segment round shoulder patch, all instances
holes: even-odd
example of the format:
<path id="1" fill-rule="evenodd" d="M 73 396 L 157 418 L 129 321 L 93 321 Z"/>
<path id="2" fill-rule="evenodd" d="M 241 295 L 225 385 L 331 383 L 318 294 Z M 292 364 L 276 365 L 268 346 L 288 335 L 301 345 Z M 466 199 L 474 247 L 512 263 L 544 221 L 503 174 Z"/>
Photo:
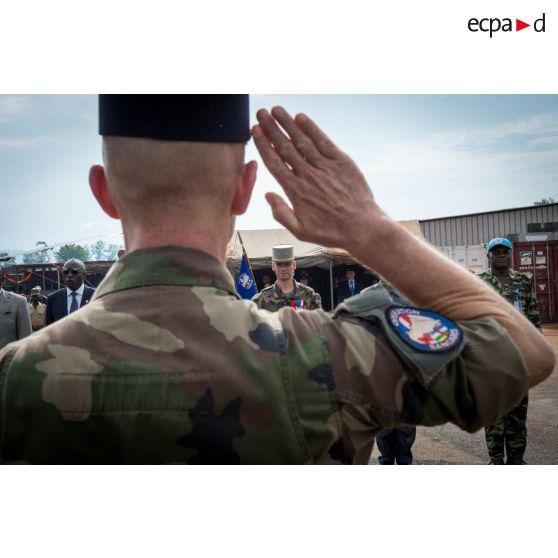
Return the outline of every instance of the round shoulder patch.
<path id="1" fill-rule="evenodd" d="M 420 351 L 427 352 L 441 352 L 448 351 L 459 345 L 463 336 L 462 330 L 455 322 L 443 316 L 430 311 L 410 307 L 392 306 L 385 309 L 388 321 L 393 330 L 408 344 Z"/>

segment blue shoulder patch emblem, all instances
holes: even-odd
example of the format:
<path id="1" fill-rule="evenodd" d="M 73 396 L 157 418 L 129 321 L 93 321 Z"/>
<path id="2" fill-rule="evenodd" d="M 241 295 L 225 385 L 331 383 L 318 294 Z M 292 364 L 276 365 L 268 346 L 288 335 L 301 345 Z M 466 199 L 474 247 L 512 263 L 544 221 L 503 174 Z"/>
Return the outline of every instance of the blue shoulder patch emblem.
<path id="1" fill-rule="evenodd" d="M 451 320 L 441 315 L 425 310 L 411 307 L 391 306 L 386 309 L 387 319 L 393 330 L 408 344 L 420 351 L 427 352 L 442 352 L 451 350 L 460 344 L 463 334 L 459 326 Z"/>

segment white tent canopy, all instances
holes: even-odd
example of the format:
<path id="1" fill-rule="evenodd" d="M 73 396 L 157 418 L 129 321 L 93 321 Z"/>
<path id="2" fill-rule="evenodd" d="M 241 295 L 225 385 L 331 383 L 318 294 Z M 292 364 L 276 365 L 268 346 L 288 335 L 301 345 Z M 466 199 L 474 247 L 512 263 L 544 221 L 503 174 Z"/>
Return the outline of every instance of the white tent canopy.
<path id="1" fill-rule="evenodd" d="M 242 230 L 236 231 L 227 247 L 227 264 L 230 270 L 237 270 L 240 266 L 242 251 L 241 239 L 253 269 L 271 268 L 271 256 L 272 246 L 280 244 L 288 244 L 293 245 L 298 268 L 319 267 L 326 269 L 331 265 L 348 264 L 353 263 L 354 259 L 344 250 L 337 248 L 326 248 L 316 244 L 301 241 L 295 238 L 287 229 L 279 229 L 251 230 Z M 398 222 L 405 228 L 414 235 L 424 238 L 417 220 Z"/>

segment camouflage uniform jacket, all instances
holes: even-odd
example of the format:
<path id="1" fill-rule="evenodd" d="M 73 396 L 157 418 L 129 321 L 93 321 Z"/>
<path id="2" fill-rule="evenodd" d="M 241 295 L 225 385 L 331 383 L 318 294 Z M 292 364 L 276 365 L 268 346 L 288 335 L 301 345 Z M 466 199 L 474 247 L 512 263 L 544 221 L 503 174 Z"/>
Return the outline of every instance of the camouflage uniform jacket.
<path id="1" fill-rule="evenodd" d="M 253 297 L 252 301 L 256 303 L 259 308 L 275 312 L 286 306 L 289 306 L 298 309 L 316 310 L 321 308 L 321 297 L 312 288 L 293 280 L 295 287 L 290 293 L 284 293 L 276 281 L 272 286 L 265 288 Z"/>
<path id="2" fill-rule="evenodd" d="M 333 316 L 323 311 L 299 312 L 287 307 L 275 313 L 259 310 L 255 304 L 236 295 L 234 281 L 225 266 L 209 255 L 193 249 L 168 247 L 133 251 L 114 264 L 88 305 L 21 341 L 11 343 L 0 352 L 0 461 L 19 463 L 367 463 L 375 435 L 384 427 L 413 423 L 435 425 L 450 421 L 471 432 L 496 420 L 516 404 L 526 392 L 528 375 L 518 350 L 505 330 L 491 318 L 459 322 L 465 338 L 457 349 L 433 355 L 407 349 L 390 333 L 369 293 L 360 294 L 338 308 Z"/>
<path id="3" fill-rule="evenodd" d="M 531 280 L 526 274 L 512 270 L 508 271 L 507 281 L 503 284 L 495 277 L 491 269 L 479 275 L 480 278 L 491 285 L 507 300 L 526 316 L 533 324 L 536 328 L 541 329 L 540 317 L 537 305 L 536 297 L 533 291 Z"/>

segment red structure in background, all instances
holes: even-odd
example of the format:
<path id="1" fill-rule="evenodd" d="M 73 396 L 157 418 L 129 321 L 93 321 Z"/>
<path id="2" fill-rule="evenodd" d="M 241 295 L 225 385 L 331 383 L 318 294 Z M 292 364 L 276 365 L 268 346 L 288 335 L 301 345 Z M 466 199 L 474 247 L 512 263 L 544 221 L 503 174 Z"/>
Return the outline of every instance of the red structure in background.
<path id="1" fill-rule="evenodd" d="M 45 264 L 17 264 L 4 268 L 3 288 L 15 292 L 22 295 L 29 295 L 32 288 L 36 286 L 40 286 L 45 296 L 57 290 L 64 285 L 61 269 L 63 264 L 57 263 L 49 263 Z M 86 284 L 95 288 L 100 283 L 114 262 L 112 261 L 92 261 L 90 262 L 85 262 L 87 272 L 85 280 Z"/>
<path id="2" fill-rule="evenodd" d="M 513 268 L 527 274 L 532 278 L 542 322 L 554 322 L 558 321 L 556 296 L 558 292 L 558 240 L 550 240 L 546 241 L 530 241 L 515 242 L 513 246 L 514 263 Z"/>

